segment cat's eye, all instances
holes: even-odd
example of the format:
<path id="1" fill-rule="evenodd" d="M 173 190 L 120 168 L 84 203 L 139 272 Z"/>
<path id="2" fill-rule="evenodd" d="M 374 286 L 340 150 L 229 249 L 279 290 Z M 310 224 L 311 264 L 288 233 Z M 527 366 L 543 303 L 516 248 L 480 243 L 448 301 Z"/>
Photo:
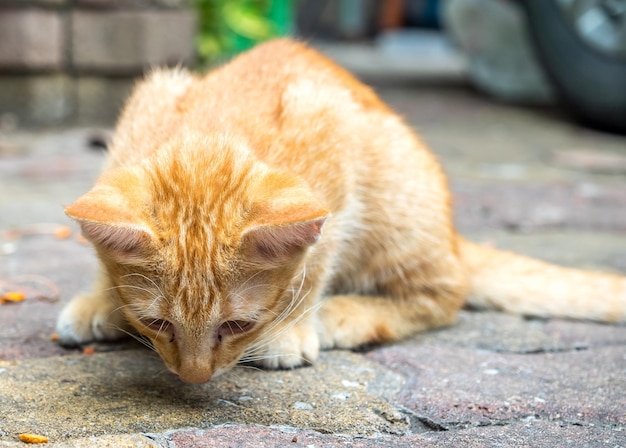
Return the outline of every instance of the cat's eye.
<path id="1" fill-rule="evenodd" d="M 250 330 L 254 326 L 254 322 L 250 321 L 238 320 L 233 320 L 222 323 L 218 330 L 218 340 L 221 342 L 223 336 L 241 334 L 246 332 Z"/>

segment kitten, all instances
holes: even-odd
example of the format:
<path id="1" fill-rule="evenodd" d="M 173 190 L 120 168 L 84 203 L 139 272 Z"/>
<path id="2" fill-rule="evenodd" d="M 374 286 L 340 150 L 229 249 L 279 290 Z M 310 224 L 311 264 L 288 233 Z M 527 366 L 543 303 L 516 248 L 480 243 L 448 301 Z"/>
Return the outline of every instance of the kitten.
<path id="1" fill-rule="evenodd" d="M 556 267 L 542 262 L 472 244 L 457 235 L 451 223 L 450 194 L 439 164 L 410 128 L 367 87 L 317 53 L 294 41 L 278 40 L 260 46 L 201 78 L 182 70 L 155 72 L 137 86 L 120 118 L 110 150 L 109 164 L 93 189 L 65 209 L 95 247 L 102 268 L 92 293 L 74 298 L 60 314 L 57 326 L 61 344 L 72 345 L 94 340 L 113 340 L 135 330 L 150 340 L 170 371 L 189 383 L 203 383 L 245 360 L 270 368 L 290 368 L 315 361 L 320 348 L 349 348 L 399 339 L 417 332 L 451 324 L 464 304 L 539 316 L 559 316 L 611 322 L 626 321 L 626 277 Z"/>

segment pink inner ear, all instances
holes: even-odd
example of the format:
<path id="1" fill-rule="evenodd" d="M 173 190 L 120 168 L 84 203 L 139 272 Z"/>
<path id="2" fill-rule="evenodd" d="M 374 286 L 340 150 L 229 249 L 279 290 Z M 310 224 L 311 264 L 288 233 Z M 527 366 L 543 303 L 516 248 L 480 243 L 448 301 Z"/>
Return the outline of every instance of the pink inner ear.
<path id="1" fill-rule="evenodd" d="M 150 234 L 144 229 L 130 225 L 124 224 L 114 224 L 86 221 L 79 222 L 84 236 L 97 246 L 103 249 L 112 257 L 116 259 L 120 262 L 133 262 L 140 261 L 150 240 Z"/>
<path id="2" fill-rule="evenodd" d="M 66 213 L 80 224 L 85 237 L 114 260 L 121 262 L 141 262 L 152 240 L 152 233 L 142 216 L 143 208 L 148 199 L 144 195 L 145 188 L 142 186 L 140 173 L 135 170 L 125 168 L 104 174 L 94 188 L 74 202 L 65 208 Z"/>
<path id="3" fill-rule="evenodd" d="M 286 263 L 293 257 L 317 241 L 321 235 L 321 230 L 327 217 L 323 217 L 303 222 L 272 226 L 260 226 L 249 230 L 245 236 L 246 241 L 252 249 L 249 255 L 253 262 L 265 264 L 269 264 L 273 267 Z"/>

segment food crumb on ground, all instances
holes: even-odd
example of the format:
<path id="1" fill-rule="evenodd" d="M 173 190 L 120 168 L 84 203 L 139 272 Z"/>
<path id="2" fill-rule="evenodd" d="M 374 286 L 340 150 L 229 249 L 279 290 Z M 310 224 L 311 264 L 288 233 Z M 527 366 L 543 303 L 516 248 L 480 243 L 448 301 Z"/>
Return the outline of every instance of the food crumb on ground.
<path id="1" fill-rule="evenodd" d="M 72 234 L 72 230 L 69 227 L 65 226 L 59 226 L 54 230 L 54 234 L 55 238 L 60 239 L 65 239 L 69 238 Z"/>
<path id="2" fill-rule="evenodd" d="M 0 303 L 3 304 L 19 302 L 23 301 L 26 297 L 24 293 L 17 291 L 9 291 L 5 293 L 0 297 Z"/>
<path id="3" fill-rule="evenodd" d="M 90 355 L 95 353 L 95 348 L 91 346 L 88 346 L 84 348 L 82 352 L 85 355 Z"/>
<path id="4" fill-rule="evenodd" d="M 48 437 L 42 435 L 26 433 L 23 433 L 18 436 L 19 440 L 25 443 L 34 443 L 32 444 L 46 443 L 49 441 Z"/>

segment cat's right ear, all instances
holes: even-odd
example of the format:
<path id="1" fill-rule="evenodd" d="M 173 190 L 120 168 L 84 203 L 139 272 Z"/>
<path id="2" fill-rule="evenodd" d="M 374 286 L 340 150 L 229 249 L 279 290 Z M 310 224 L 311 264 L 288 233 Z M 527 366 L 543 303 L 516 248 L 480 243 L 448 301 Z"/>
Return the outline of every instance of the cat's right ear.
<path id="1" fill-rule="evenodd" d="M 289 263 L 303 253 L 320 239 L 323 227 L 331 212 L 320 203 L 300 181 L 290 175 L 274 173 L 266 177 L 263 187 L 259 189 L 263 194 L 251 213 L 251 221 L 249 226 L 242 235 L 247 261 L 254 265 L 265 267 L 270 269 L 285 265 Z"/>
<path id="2" fill-rule="evenodd" d="M 79 223 L 84 237 L 117 262 L 122 263 L 140 263 L 144 260 L 153 237 L 152 231 L 148 228 L 136 214 L 137 209 L 121 191 L 113 186 L 104 185 L 96 187 L 73 203 L 65 208 L 65 213 Z"/>
<path id="3" fill-rule="evenodd" d="M 287 263 L 300 253 L 318 241 L 321 235 L 322 228 L 328 216 L 324 215 L 317 218 L 299 222 L 290 223 L 283 225 L 253 227 L 245 233 L 244 240 L 247 250 L 248 262 L 261 267 L 272 268 L 278 267 Z"/>

